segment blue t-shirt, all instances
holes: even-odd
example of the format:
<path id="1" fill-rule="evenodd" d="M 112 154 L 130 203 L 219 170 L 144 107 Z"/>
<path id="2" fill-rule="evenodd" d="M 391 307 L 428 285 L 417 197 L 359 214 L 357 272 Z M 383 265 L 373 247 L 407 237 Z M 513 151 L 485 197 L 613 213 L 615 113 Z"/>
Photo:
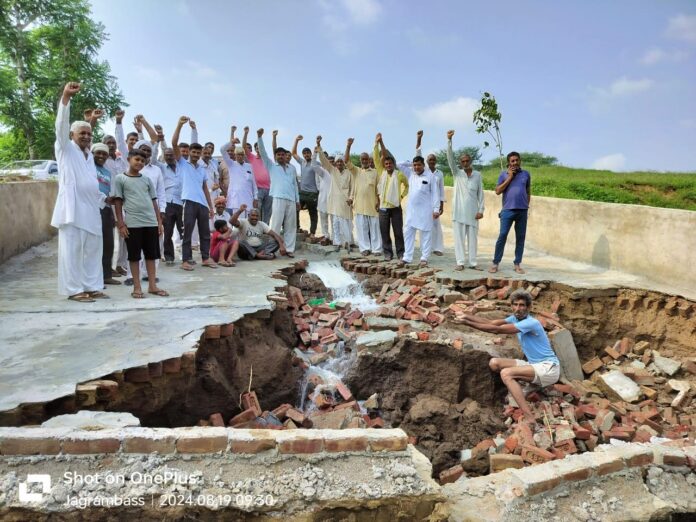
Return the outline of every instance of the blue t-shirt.
<path id="1" fill-rule="evenodd" d="M 108 197 L 110 196 L 111 192 L 111 172 L 104 167 L 95 164 L 97 172 L 97 177 L 99 185 L 99 190 Z"/>
<path id="2" fill-rule="evenodd" d="M 505 319 L 507 323 L 514 324 L 518 331 L 517 336 L 522 349 L 527 359 L 530 363 L 553 362 L 556 364 L 560 364 L 558 359 L 551 347 L 550 343 L 541 323 L 536 319 L 528 315 L 524 320 L 518 320 L 513 314 Z"/>
<path id="3" fill-rule="evenodd" d="M 208 206 L 203 189 L 203 183 L 207 181 L 207 175 L 205 169 L 199 166 L 194 167 L 191 163 L 183 158 L 180 158 L 177 163 L 177 171 L 180 172 L 182 179 L 182 189 L 181 196 L 182 200 L 187 200 L 199 203 L 204 206 Z"/>
<path id="4" fill-rule="evenodd" d="M 529 204 L 528 189 L 531 194 L 530 184 L 531 182 L 531 175 L 525 170 L 521 170 L 514 175 L 511 182 L 503 193 L 503 210 L 528 209 Z M 498 179 L 498 185 L 502 183 L 507 177 L 507 171 L 502 171 Z"/>

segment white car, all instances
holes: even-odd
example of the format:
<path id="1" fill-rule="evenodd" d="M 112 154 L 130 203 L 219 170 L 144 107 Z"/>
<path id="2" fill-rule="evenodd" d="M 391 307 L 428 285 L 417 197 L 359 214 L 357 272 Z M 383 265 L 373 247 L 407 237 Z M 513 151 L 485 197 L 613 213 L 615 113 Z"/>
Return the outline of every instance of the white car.
<path id="1" fill-rule="evenodd" d="M 58 175 L 58 166 L 56 160 L 21 160 L 9 163 L 0 168 L 0 176 L 27 176 L 37 180 L 57 179 Z"/>

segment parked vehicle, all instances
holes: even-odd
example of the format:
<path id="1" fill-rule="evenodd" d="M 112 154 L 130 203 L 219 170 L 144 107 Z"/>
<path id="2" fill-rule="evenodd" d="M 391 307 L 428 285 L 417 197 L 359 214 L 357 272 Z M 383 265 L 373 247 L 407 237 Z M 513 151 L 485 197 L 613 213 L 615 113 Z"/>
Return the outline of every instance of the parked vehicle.
<path id="1" fill-rule="evenodd" d="M 21 160 L 9 163 L 0 168 L 0 176 L 26 176 L 37 180 L 56 179 L 58 176 L 58 166 L 56 160 Z"/>

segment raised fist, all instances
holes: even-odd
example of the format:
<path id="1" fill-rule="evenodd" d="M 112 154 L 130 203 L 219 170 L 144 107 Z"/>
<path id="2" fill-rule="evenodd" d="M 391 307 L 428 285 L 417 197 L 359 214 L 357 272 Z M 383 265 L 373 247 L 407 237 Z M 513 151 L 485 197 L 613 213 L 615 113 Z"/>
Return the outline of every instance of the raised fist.
<path id="1" fill-rule="evenodd" d="M 423 130 L 419 130 L 418 132 L 417 130 L 417 137 L 422 138 L 423 134 Z"/>
<path id="2" fill-rule="evenodd" d="M 237 128 L 237 126 L 233 125 L 232 127 L 231 125 L 231 130 L 233 133 L 236 132 Z"/>
<path id="3" fill-rule="evenodd" d="M 124 110 L 119 108 L 115 112 L 115 118 L 120 121 L 125 115 L 125 111 Z"/>
<path id="4" fill-rule="evenodd" d="M 89 121 L 92 117 L 94 109 L 87 109 L 83 111 L 83 117 L 85 121 Z"/>
<path id="5" fill-rule="evenodd" d="M 191 128 L 195 130 L 197 128 L 196 125 L 195 121 L 189 119 L 189 124 Z"/>
<path id="6" fill-rule="evenodd" d="M 250 130 L 248 126 L 245 126 L 243 129 L 244 133 L 247 134 L 248 134 L 249 130 Z"/>
<path id="7" fill-rule="evenodd" d="M 179 123 L 180 125 L 184 125 L 186 123 L 190 121 L 190 118 L 186 116 L 181 116 L 179 119 Z"/>
<path id="8" fill-rule="evenodd" d="M 272 132 L 272 136 L 275 137 L 278 135 L 278 130 L 273 130 Z"/>
<path id="9" fill-rule="evenodd" d="M 303 136 L 302 135 L 298 135 L 296 138 L 297 143 L 298 142 L 303 140 Z"/>
<path id="10" fill-rule="evenodd" d="M 265 129 L 261 128 L 257 130 L 257 136 L 260 137 L 263 135 L 264 131 L 264 130 Z"/>
<path id="11" fill-rule="evenodd" d="M 243 212 L 246 211 L 247 207 L 247 205 L 245 204 L 241 204 L 239 208 L 239 210 Z"/>
<path id="12" fill-rule="evenodd" d="M 381 132 L 379 133 L 377 133 L 375 140 L 376 142 L 380 142 L 382 139 L 382 137 Z"/>
<path id="13" fill-rule="evenodd" d="M 317 145 L 321 145 L 320 144 L 322 140 L 322 136 L 320 135 L 319 134 L 316 138 L 316 141 Z"/>
<path id="14" fill-rule="evenodd" d="M 447 133 L 447 139 L 450 140 L 451 140 L 455 133 L 455 131 L 453 130 L 449 130 Z"/>
<path id="15" fill-rule="evenodd" d="M 64 89 L 63 94 L 69 96 L 67 97 L 71 97 L 78 93 L 80 89 L 80 83 L 76 82 L 69 82 L 65 85 Z"/>
<path id="16" fill-rule="evenodd" d="M 97 119 L 101 118 L 104 114 L 104 111 L 101 109 L 94 109 L 92 113 L 92 116 Z"/>
<path id="17" fill-rule="evenodd" d="M 347 143 L 349 146 L 353 146 L 352 145 L 354 141 L 354 137 L 353 139 L 352 137 L 347 139 Z"/>

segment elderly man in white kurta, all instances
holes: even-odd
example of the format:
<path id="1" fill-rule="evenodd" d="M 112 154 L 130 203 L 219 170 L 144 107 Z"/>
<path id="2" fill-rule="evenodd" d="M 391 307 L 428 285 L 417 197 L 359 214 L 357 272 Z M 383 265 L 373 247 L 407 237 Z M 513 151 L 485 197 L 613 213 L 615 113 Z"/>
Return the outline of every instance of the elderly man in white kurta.
<path id="1" fill-rule="evenodd" d="M 350 200 L 351 206 L 355 213 L 356 233 L 359 249 L 362 255 L 382 255 L 382 240 L 380 231 L 378 213 L 379 207 L 378 188 L 377 190 L 379 176 L 376 169 L 370 167 L 370 155 L 364 151 L 360 156 L 360 168 L 354 166 L 350 159 L 350 150 L 354 139 L 348 138 L 344 161 L 353 176 Z"/>
<path id="2" fill-rule="evenodd" d="M 331 240 L 332 236 L 329 226 L 328 201 L 328 197 L 331 186 L 331 176 L 320 164 L 317 151 L 315 150 L 312 162 L 315 167 L 316 179 L 317 187 L 319 192 L 317 206 L 322 236 Z"/>
<path id="3" fill-rule="evenodd" d="M 317 136 L 317 148 L 321 165 L 329 174 L 331 178 L 331 186 L 328 199 L 328 212 L 331 216 L 333 232 L 333 242 L 338 252 L 342 246 L 350 253 L 352 230 L 352 212 L 349 202 L 352 190 L 352 174 L 345 166 L 344 160 L 341 156 L 335 158 L 335 166 L 332 165 L 324 154 L 320 144 L 321 137 Z"/>
<path id="4" fill-rule="evenodd" d="M 240 217 L 246 219 L 250 210 L 258 207 L 258 190 L 251 164 L 246 161 L 246 154 L 241 146 L 236 147 L 230 143 L 223 144 L 220 150 L 223 160 L 229 171 L 229 180 L 226 195 L 226 210 L 232 215 L 238 211 L 242 205 L 246 205 L 246 209 L 240 214 Z M 234 159 L 231 158 L 234 153 Z"/>
<path id="5" fill-rule="evenodd" d="M 478 224 L 484 213 L 484 196 L 481 172 L 473 170 L 471 166 L 471 157 L 465 153 L 459 158 L 461 168 L 456 164 L 452 147 L 452 138 L 455 132 L 451 129 L 447 134 L 448 141 L 447 146 L 447 158 L 454 179 L 452 211 L 452 226 L 454 238 L 456 263 L 458 271 L 464 270 L 467 265 L 472 269 L 481 270 L 477 265 L 477 244 Z"/>
<path id="6" fill-rule="evenodd" d="M 402 169 L 408 175 L 409 183 L 408 199 L 406 209 L 406 217 L 404 225 L 404 235 L 405 251 L 402 259 L 399 264 L 411 263 L 413 259 L 416 231 L 420 231 L 421 258 L 420 266 L 426 266 L 432 250 L 431 235 L 433 224 L 433 220 L 439 218 L 440 198 L 436 177 L 430 172 L 426 172 L 424 159 L 420 156 L 416 156 L 408 173 Z"/>
<path id="7" fill-rule="evenodd" d="M 437 167 L 437 160 L 435 154 L 429 154 L 426 159 L 426 169 L 436 177 L 438 187 L 440 194 L 440 202 L 439 215 L 443 215 L 445 198 L 444 179 L 444 174 Z M 434 254 L 442 257 L 444 249 L 444 243 L 441 219 L 437 218 L 433 220 L 433 226 L 431 238 L 433 253 Z M 419 130 L 417 133 L 416 156 L 424 157 L 422 153 L 421 146 L 423 131 Z"/>
<path id="8" fill-rule="evenodd" d="M 57 111 L 55 152 L 59 170 L 59 189 L 51 222 L 52 226 L 58 228 L 59 243 L 58 248 L 58 292 L 74 301 L 83 302 L 94 302 L 95 298 L 108 297 L 101 291 L 103 287 L 101 210 L 105 205 L 106 196 L 99 190 L 96 168 L 90 148 L 92 134 L 89 122 L 77 121 L 70 125 L 70 100 L 80 89 L 79 83 L 71 82 L 65 86 Z"/>

